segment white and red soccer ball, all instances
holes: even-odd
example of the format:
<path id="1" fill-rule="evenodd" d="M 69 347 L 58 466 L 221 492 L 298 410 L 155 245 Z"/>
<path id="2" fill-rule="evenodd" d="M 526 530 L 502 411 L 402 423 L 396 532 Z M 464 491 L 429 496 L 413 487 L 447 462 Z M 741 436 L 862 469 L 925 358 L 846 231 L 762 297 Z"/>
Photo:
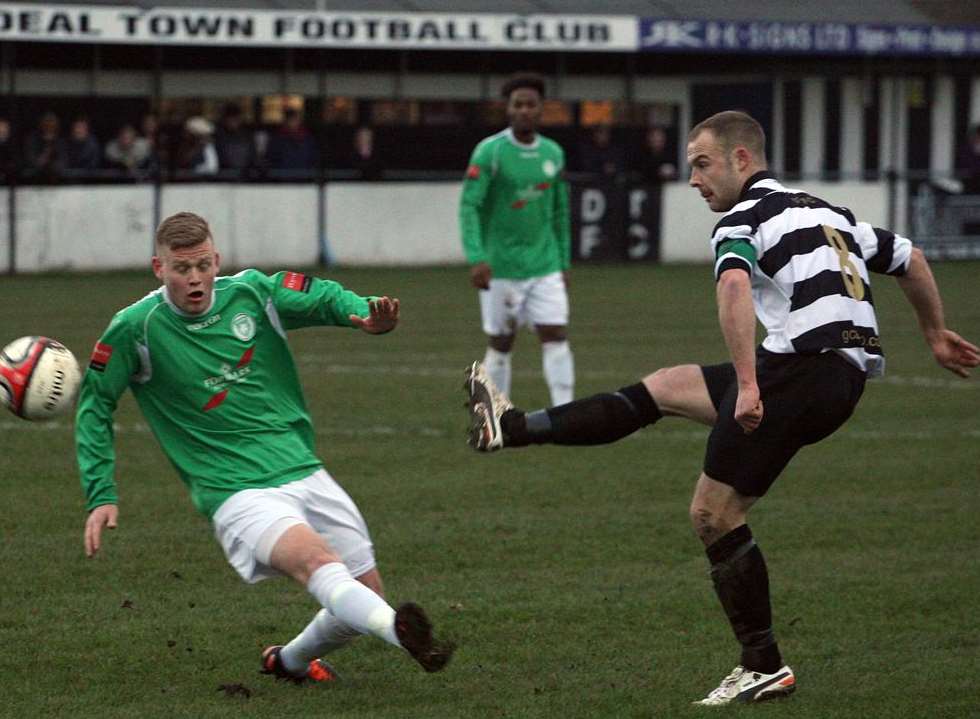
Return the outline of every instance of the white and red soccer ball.
<path id="1" fill-rule="evenodd" d="M 81 380 L 81 373 L 74 355 L 62 344 L 46 337 L 28 336 L 14 340 L 0 351 L 0 402 L 19 417 L 30 420 L 43 420 L 52 418 L 72 408 Z"/>

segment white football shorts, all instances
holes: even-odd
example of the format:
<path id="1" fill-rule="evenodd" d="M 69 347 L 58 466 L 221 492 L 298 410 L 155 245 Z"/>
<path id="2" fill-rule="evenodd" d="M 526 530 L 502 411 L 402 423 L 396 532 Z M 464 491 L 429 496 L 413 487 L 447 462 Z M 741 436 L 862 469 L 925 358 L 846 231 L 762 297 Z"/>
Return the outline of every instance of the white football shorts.
<path id="1" fill-rule="evenodd" d="M 491 278 L 489 289 L 478 292 L 484 333 L 491 336 L 513 335 L 520 326 L 550 325 L 567 326 L 569 317 L 569 301 L 562 273 L 556 272 L 544 276 L 520 280 Z"/>
<path id="2" fill-rule="evenodd" d="M 355 503 L 337 482 L 322 468 L 307 477 L 278 487 L 238 491 L 222 503 L 212 519 L 215 536 L 231 565 L 247 583 L 254 583 L 281 573 L 269 566 L 272 549 L 285 531 L 297 524 L 305 523 L 323 537 L 333 551 L 337 554 L 354 577 L 358 577 L 376 567 L 373 547 L 366 524 Z"/>

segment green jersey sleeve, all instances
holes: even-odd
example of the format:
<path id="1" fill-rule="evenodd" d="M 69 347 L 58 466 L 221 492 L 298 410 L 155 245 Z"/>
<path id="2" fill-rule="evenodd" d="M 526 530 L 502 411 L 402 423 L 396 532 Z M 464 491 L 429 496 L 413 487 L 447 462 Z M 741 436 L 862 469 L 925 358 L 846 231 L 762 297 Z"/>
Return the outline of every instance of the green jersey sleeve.
<path id="1" fill-rule="evenodd" d="M 317 278 L 295 272 L 282 271 L 268 278 L 273 303 L 285 329 L 327 325 L 352 327 L 349 317 L 353 315 L 367 317 L 369 313 L 368 300 L 374 297 L 363 297 L 345 288 L 337 282 Z"/>
<path id="2" fill-rule="evenodd" d="M 481 211 L 491 184 L 493 172 L 492 159 L 492 143 L 482 141 L 473 151 L 463 182 L 459 213 L 460 230 L 464 254 L 469 265 L 487 261 L 482 228 Z"/>
<path id="3" fill-rule="evenodd" d="M 118 503 L 118 497 L 114 477 L 115 463 L 113 417 L 119 399 L 129 384 L 131 377 L 138 372 L 139 359 L 131 325 L 121 312 L 113 320 L 95 346 L 89 366 L 84 375 L 77 406 L 75 432 L 77 461 L 79 466 L 81 484 L 86 500 L 86 509 L 90 511 L 100 505 Z"/>

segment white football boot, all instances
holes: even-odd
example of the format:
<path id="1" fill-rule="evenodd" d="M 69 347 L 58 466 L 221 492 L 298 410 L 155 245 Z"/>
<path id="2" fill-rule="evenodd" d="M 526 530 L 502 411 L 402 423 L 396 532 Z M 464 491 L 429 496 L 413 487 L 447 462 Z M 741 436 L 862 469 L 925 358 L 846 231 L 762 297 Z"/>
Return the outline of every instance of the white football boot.
<path id="1" fill-rule="evenodd" d="M 718 706 L 736 702 L 756 702 L 789 696 L 795 689 L 795 675 L 789 666 L 785 665 L 775 673 L 767 674 L 746 669 L 740 664 L 704 699 L 692 703 L 696 705 L 709 706 Z"/>
<path id="2" fill-rule="evenodd" d="M 491 452 L 501 449 L 504 445 L 503 435 L 500 424 L 500 417 L 508 410 L 513 408 L 513 404 L 496 386 L 480 361 L 476 361 L 467 369 L 464 388 L 468 396 L 468 406 L 471 422 L 468 442 L 476 451 Z"/>

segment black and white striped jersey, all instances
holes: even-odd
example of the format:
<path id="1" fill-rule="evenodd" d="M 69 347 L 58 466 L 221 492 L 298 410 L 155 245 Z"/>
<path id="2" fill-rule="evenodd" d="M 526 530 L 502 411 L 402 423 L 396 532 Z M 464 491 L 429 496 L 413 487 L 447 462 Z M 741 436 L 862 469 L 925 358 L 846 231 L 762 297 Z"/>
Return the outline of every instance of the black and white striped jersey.
<path id="1" fill-rule="evenodd" d="M 762 347 L 774 353 L 814 354 L 835 350 L 872 377 L 884 374 L 884 360 L 870 286 L 869 271 L 901 276 L 908 268 L 912 245 L 908 239 L 857 220 L 849 209 L 832 205 L 801 190 L 784 188 L 770 173 L 762 172 L 750 178 L 737 204 L 716 225 L 712 239 L 716 280 L 726 269 L 741 268 L 751 273 L 755 313 L 768 332 Z"/>

